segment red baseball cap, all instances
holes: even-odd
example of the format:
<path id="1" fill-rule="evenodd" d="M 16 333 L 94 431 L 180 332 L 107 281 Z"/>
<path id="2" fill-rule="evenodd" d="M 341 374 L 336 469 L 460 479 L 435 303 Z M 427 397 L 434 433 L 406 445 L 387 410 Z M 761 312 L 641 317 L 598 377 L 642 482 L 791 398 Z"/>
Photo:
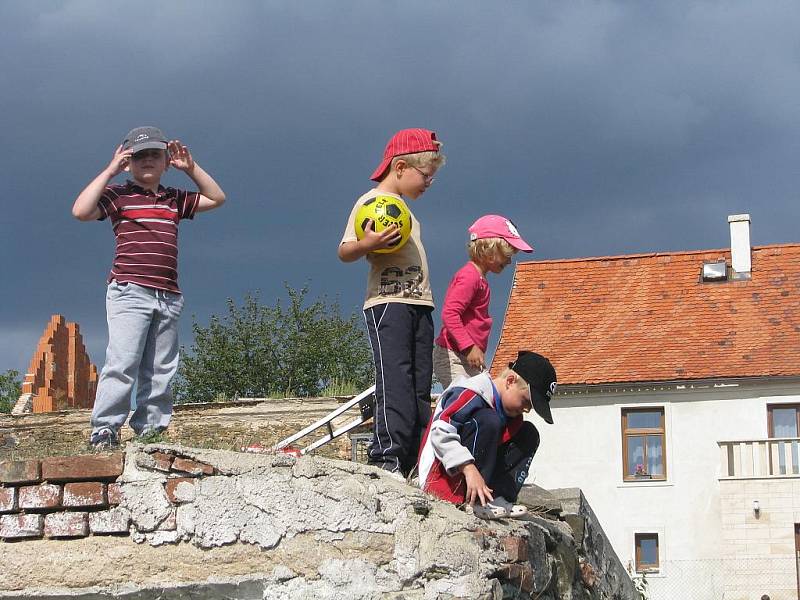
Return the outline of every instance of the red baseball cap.
<path id="1" fill-rule="evenodd" d="M 512 222 L 508 219 L 499 215 L 485 215 L 476 220 L 468 230 L 470 234 L 470 240 L 482 239 L 495 237 L 504 239 L 507 242 L 515 249 L 530 253 L 533 249 L 529 244 L 522 239 L 518 231 Z"/>
<path id="2" fill-rule="evenodd" d="M 418 128 L 402 129 L 394 134 L 387 144 L 384 151 L 383 160 L 370 177 L 374 181 L 380 181 L 385 174 L 389 166 L 391 161 L 395 156 L 428 151 L 438 152 L 439 148 L 435 132 L 426 129 Z"/>

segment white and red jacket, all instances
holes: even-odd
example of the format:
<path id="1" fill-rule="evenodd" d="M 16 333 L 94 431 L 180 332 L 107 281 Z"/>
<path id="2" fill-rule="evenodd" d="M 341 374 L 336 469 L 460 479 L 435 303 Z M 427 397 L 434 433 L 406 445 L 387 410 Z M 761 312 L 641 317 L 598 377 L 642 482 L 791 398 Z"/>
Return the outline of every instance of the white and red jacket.
<path id="1" fill-rule="evenodd" d="M 425 491 L 442 499 L 457 503 L 465 502 L 466 483 L 458 468 L 475 460 L 472 454 L 461 442 L 460 431 L 463 426 L 471 421 L 475 411 L 490 409 L 501 423 L 502 431 L 498 444 L 505 443 L 515 435 L 524 421 L 522 416 L 511 418 L 505 416 L 500 407 L 496 405 L 500 400 L 489 373 L 485 372 L 470 378 L 457 380 L 441 394 L 430 422 L 422 440 L 419 459 L 419 486 Z"/>

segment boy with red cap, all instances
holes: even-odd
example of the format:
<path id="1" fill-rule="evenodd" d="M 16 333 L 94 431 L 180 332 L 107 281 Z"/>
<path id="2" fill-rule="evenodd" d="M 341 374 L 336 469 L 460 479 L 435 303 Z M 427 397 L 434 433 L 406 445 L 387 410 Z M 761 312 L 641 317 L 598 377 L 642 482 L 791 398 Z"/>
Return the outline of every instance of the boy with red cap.
<path id="1" fill-rule="evenodd" d="M 447 388 L 454 380 L 478 375 L 484 369 L 484 359 L 493 322 L 489 314 L 490 290 L 486 276 L 488 272 L 499 273 L 511 262 L 511 258 L 519 251 L 531 253 L 533 249 L 521 236 L 512 222 L 501 215 L 486 215 L 481 217 L 469 228 L 470 240 L 468 247 L 469 260 L 453 277 L 448 287 L 442 311 L 442 328 L 435 342 L 433 357 L 434 371 L 439 382 Z"/>
<path id="2" fill-rule="evenodd" d="M 420 451 L 419 470 L 420 486 L 430 494 L 457 504 L 465 502 L 472 504 L 475 516 L 486 519 L 512 518 L 524 515 L 528 511 L 524 506 L 513 504 L 527 476 L 530 464 L 539 444 L 540 436 L 535 426 L 522 417 L 532 408 L 548 423 L 553 423 L 549 402 L 557 387 L 556 372 L 548 359 L 534 352 L 520 351 L 515 361 L 494 379 L 488 372 L 455 382 L 441 394 Z"/>
<path id="3" fill-rule="evenodd" d="M 364 238 L 358 240 L 355 229 L 355 215 L 363 204 L 380 195 L 416 200 L 431 187 L 436 171 L 446 162 L 435 133 L 427 129 L 415 128 L 398 131 L 388 142 L 381 162 L 370 178 L 378 184 L 358 199 L 351 212 L 338 249 L 338 256 L 344 262 L 352 262 L 366 256 L 369 267 L 366 296 L 363 308 L 376 369 L 376 383 L 373 439 L 369 449 L 369 462 L 400 476 L 407 476 L 415 466 L 421 435 L 430 417 L 433 332 L 432 313 L 434 306 L 425 250 L 422 243 L 420 224 L 411 213 L 411 233 L 408 242 L 392 253 L 378 253 L 374 251 L 390 248 L 399 243 L 400 233 L 395 227 L 376 232 L 371 222 L 366 226 Z"/>

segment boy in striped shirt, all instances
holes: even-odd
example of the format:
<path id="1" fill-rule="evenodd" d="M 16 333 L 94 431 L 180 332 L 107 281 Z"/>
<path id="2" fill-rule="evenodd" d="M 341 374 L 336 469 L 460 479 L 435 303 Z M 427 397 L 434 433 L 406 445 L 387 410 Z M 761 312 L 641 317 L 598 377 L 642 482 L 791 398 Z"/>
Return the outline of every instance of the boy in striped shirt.
<path id="1" fill-rule="evenodd" d="M 156 127 L 139 127 L 130 131 L 108 165 L 77 197 L 72 210 L 73 216 L 82 221 L 110 219 L 116 240 L 116 251 L 108 282 L 106 303 L 109 337 L 105 364 L 100 375 L 91 421 L 92 429 L 90 444 L 95 447 L 119 445 L 119 431 L 128 416 L 133 385 L 137 381 L 136 408 L 128 423 L 137 435 L 163 431 L 168 426 L 172 413 L 171 381 L 178 368 L 178 321 L 184 302 L 177 282 L 178 226 L 181 219 L 192 219 L 196 213 L 216 209 L 225 202 L 225 194 L 215 180 L 196 163 L 187 147 L 177 140 L 169 141 Z M 196 184 L 198 192 L 190 192 L 160 185 L 161 177 L 170 166 L 182 171 Z M 111 184 L 111 180 L 124 170 L 132 177 L 121 185 Z"/>
<path id="2" fill-rule="evenodd" d="M 419 465 L 419 482 L 424 490 L 442 499 L 459 504 L 465 502 L 472 504 L 475 516 L 486 519 L 512 518 L 524 515 L 528 511 L 524 506 L 513 504 L 527 476 L 530 464 L 539 444 L 540 437 L 535 425 L 522 417 L 533 408 L 548 424 L 553 422 L 549 402 L 557 387 L 555 370 L 547 358 L 533 352 L 521 351 L 513 363 L 495 378 L 486 371 L 467 379 L 459 379 L 441 394 L 421 447 Z"/>

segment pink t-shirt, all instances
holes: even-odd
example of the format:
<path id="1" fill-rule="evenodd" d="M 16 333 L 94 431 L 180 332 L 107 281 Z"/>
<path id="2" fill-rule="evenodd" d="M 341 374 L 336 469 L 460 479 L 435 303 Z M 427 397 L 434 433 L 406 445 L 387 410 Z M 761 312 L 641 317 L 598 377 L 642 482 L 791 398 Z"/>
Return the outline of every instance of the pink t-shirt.
<path id="1" fill-rule="evenodd" d="M 488 283 L 473 263 L 469 262 L 455 273 L 448 287 L 442 310 L 442 328 L 435 344 L 462 354 L 471 346 L 476 345 L 485 353 L 493 321 L 489 315 L 490 291 Z"/>

